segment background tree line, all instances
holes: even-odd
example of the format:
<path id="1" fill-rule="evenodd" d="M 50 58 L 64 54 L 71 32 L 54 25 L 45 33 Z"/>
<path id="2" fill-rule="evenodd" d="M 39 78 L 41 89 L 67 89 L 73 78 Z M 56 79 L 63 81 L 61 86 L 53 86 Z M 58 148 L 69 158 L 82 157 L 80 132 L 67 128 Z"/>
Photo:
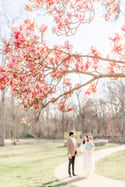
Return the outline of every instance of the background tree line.
<path id="1" fill-rule="evenodd" d="M 15 142 L 19 138 L 33 137 L 36 138 L 64 138 L 64 132 L 68 132 L 69 130 L 74 129 L 81 132 L 81 133 L 90 132 L 95 136 L 121 136 L 125 135 L 125 86 L 123 80 L 119 80 L 117 81 L 110 81 L 104 82 L 102 86 L 105 90 L 105 92 L 101 91 L 103 95 L 96 95 L 94 99 L 90 97 L 85 97 L 81 98 L 81 92 L 77 93 L 74 98 L 74 104 L 72 112 L 62 112 L 57 110 L 53 106 L 49 106 L 43 110 L 35 111 L 37 110 L 32 109 L 25 111 L 18 100 L 8 96 L 7 92 L 1 92 L 0 107 L 0 126 L 3 130 L 4 134 L 1 134 L 1 138 L 8 138 Z M 21 119 L 27 116 L 30 120 L 30 125 L 21 125 Z"/>

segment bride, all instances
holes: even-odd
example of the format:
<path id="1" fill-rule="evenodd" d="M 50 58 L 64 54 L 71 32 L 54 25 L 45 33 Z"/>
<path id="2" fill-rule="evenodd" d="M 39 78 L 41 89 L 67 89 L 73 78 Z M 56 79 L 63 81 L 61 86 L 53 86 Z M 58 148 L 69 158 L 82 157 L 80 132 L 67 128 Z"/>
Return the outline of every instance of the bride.
<path id="1" fill-rule="evenodd" d="M 83 141 L 80 146 L 80 151 L 83 152 L 84 152 L 83 157 L 83 165 L 84 173 L 85 177 L 89 177 L 90 173 L 95 170 L 95 165 L 93 155 L 93 151 L 95 147 L 94 142 L 93 144 L 93 139 L 92 135 L 85 134 L 84 139 L 83 137 Z"/>

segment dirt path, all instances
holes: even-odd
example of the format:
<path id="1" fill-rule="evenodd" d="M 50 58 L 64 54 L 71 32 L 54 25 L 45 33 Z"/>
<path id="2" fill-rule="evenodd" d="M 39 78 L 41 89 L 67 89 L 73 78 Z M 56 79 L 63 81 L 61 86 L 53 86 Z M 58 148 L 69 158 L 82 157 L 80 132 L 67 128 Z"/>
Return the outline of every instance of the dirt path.
<path id="1" fill-rule="evenodd" d="M 88 178 L 87 179 L 83 177 L 82 165 L 82 161 L 83 157 L 80 157 L 76 158 L 76 173 L 79 175 L 76 177 L 69 178 L 67 172 L 67 168 L 68 162 L 66 162 L 62 164 L 55 169 L 55 174 L 56 178 L 57 178 L 63 181 L 76 186 L 81 187 L 115 187 L 125 187 L 125 183 L 124 181 L 116 180 L 100 176 L 95 173 L 94 173 Z M 95 162 L 102 158 L 103 158 L 111 154 L 125 149 L 125 145 L 122 145 L 122 146 L 110 148 L 105 149 L 94 152 Z"/>

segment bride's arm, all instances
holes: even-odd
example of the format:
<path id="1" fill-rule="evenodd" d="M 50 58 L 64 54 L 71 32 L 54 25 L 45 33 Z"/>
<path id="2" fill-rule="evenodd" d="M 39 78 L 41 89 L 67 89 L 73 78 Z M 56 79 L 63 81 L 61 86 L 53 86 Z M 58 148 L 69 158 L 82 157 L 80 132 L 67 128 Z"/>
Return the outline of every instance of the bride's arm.
<path id="1" fill-rule="evenodd" d="M 80 152 L 83 152 L 85 148 L 85 144 L 81 143 L 80 147 L 79 148 Z"/>

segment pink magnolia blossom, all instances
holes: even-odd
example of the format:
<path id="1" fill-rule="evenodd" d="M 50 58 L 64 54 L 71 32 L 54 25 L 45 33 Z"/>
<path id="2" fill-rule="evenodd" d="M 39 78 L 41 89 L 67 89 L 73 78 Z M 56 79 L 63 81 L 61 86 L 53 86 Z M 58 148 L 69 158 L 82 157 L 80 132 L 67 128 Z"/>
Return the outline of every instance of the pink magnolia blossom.
<path id="1" fill-rule="evenodd" d="M 26 118 L 22 118 L 21 123 L 23 125 L 30 125 L 30 121 L 29 121 L 28 117 L 24 117 Z"/>
<path id="2" fill-rule="evenodd" d="M 117 73 L 124 73 L 124 62 L 125 47 L 124 36 L 125 26 L 122 27 L 122 32 L 114 34 L 114 37 L 110 37 L 110 41 L 112 42 L 112 51 L 104 58 L 97 48 L 93 47 L 90 48 L 90 53 L 86 55 L 73 53 L 73 47 L 69 41 L 64 41 L 63 45 L 56 44 L 52 46 L 47 45 L 46 36 L 48 28 L 45 24 L 38 27 L 35 21 L 25 20 L 23 24 L 12 29 L 12 34 L 9 40 L 7 41 L 3 39 L 3 47 L 1 51 L 6 57 L 6 66 L 0 66 L 0 89 L 2 90 L 9 87 L 11 91 L 11 94 L 21 100 L 25 109 L 32 107 L 38 109 L 41 107 L 45 107 L 50 103 L 58 102 L 58 108 L 62 111 L 71 111 L 72 109 L 71 104 L 67 103 L 68 99 L 72 96 L 75 91 L 83 87 L 86 87 L 85 94 L 95 93 L 97 89 L 97 83 L 99 79 L 103 77 L 104 68 L 101 61 L 105 60 L 107 64 L 104 75 L 108 77 Z M 54 17 L 55 23 L 53 30 L 56 34 L 69 36 L 74 34 L 82 23 L 90 23 L 94 17 L 94 3 L 100 2 L 97 0 L 76 0 L 71 2 L 63 0 L 62 1 L 56 0 L 29 0 L 29 5 L 26 6 L 27 10 L 34 10 L 42 7 L 46 8 L 47 13 Z M 107 0 L 102 2 L 104 2 L 109 11 L 105 14 L 107 19 L 116 13 L 114 9 L 118 3 L 111 0 Z M 85 75 L 89 76 L 89 79 L 82 82 L 76 80 L 72 81 L 71 75 L 73 74 L 78 77 L 80 75 Z M 117 63 L 114 59 L 110 61 L 110 56 L 117 55 Z M 24 123 L 28 123 L 25 118 Z"/>

